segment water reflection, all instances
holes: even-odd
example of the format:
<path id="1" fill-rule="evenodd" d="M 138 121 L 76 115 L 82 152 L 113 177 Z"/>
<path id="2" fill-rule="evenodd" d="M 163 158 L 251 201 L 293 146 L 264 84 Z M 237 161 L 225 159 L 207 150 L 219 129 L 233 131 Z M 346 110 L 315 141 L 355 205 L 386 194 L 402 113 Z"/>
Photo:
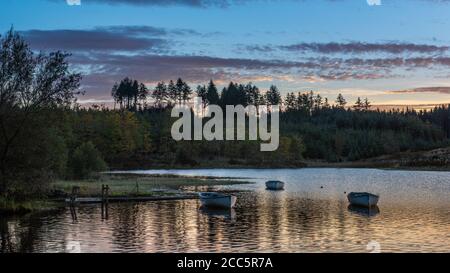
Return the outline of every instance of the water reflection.
<path id="1" fill-rule="evenodd" d="M 364 216 L 372 217 L 378 215 L 380 212 L 380 210 L 378 206 L 371 207 L 369 208 L 358 206 L 353 205 L 349 205 L 348 208 L 348 210 L 356 214 L 358 214 Z"/>
<path id="2" fill-rule="evenodd" d="M 63 252 L 74 242 L 79 242 L 82 252 L 254 252 L 324 252 L 329 251 L 364 252 L 367 243 L 373 240 L 381 243 L 383 251 L 449 251 L 449 232 L 450 216 L 446 210 L 397 208 L 393 207 L 383 208 L 383 212 L 375 217 L 363 217 L 358 213 L 348 210 L 347 202 L 341 201 L 302 199 L 289 195 L 279 198 L 273 195 L 260 195 L 252 193 L 243 193 L 238 196 L 240 201 L 235 210 L 219 211 L 201 209 L 198 200 L 169 201 L 135 204 L 109 204 L 109 219 L 102 218 L 100 205 L 81 206 L 77 209 L 78 221 L 73 222 L 69 209 L 50 215 L 34 215 L 29 217 L 1 219 L 1 252 Z"/>
<path id="3" fill-rule="evenodd" d="M 224 209 L 210 208 L 202 206 L 199 210 L 202 213 L 210 217 L 219 217 L 227 219 L 234 220 L 236 219 L 236 212 L 234 208 L 228 209 Z"/>
<path id="4" fill-rule="evenodd" d="M 296 177 L 298 183 L 290 182 L 285 191 L 279 192 L 266 191 L 263 182 L 252 185 L 227 187 L 216 187 L 212 190 L 229 190 L 244 189 L 248 191 L 235 193 L 239 199 L 235 210 L 220 211 L 200 208 L 199 200 L 166 201 L 143 203 L 128 203 L 110 204 L 107 208 L 100 205 L 88 205 L 75 208 L 75 219 L 70 208 L 50 214 L 35 214 L 22 217 L 0 218 L 0 252 L 64 252 L 71 246 L 79 244 L 82 252 L 366 252 L 366 245 L 373 240 L 379 242 L 383 251 L 394 252 L 450 252 L 450 227 L 449 184 L 446 173 L 415 174 L 411 172 L 410 177 L 426 177 L 440 180 L 439 188 L 433 181 L 427 188 L 420 179 L 415 185 L 410 179 L 406 182 L 394 175 L 390 178 L 403 185 L 411 193 L 413 188 L 428 192 L 427 198 L 411 196 L 412 202 L 397 202 L 394 195 L 384 196 L 379 209 L 369 211 L 349 207 L 344 193 L 350 185 L 357 190 L 365 187 L 366 172 L 335 170 L 337 174 L 323 173 L 305 177 Z M 388 174 L 381 172 L 381 176 L 369 178 L 387 184 L 386 192 L 400 186 L 387 180 Z M 350 174 L 353 181 L 364 181 L 360 184 L 345 182 L 345 189 L 335 177 L 345 180 Z M 448 199 L 433 198 L 440 197 L 444 192 Z M 306 180 L 321 181 L 313 185 Z M 421 202 L 430 198 L 433 202 Z M 325 185 L 322 190 L 317 185 Z"/>

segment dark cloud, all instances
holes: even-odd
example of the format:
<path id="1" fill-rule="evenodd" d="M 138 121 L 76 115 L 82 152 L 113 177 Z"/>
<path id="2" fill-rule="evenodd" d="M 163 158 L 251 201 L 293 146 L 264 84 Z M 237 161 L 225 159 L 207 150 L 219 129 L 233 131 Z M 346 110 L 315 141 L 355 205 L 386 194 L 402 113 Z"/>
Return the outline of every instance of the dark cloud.
<path id="1" fill-rule="evenodd" d="M 87 30 L 33 30 L 20 32 L 33 48 L 41 50 L 54 50 L 61 49 L 69 51 L 130 51 L 149 50 L 153 52 L 163 52 L 168 49 L 170 44 L 168 39 L 178 36 L 193 36 L 201 34 L 193 30 L 185 29 L 172 29 L 158 28 L 150 26 L 111 26 L 107 27 L 99 27 Z"/>
<path id="2" fill-rule="evenodd" d="M 312 52 L 324 54 L 354 54 L 377 53 L 389 53 L 393 54 L 410 53 L 425 53 L 429 54 L 438 53 L 443 53 L 448 50 L 450 47 L 446 46 L 440 46 L 424 44 L 402 43 L 367 43 L 361 42 L 339 43 L 332 42 L 330 43 L 301 43 L 279 47 L 280 49 L 295 52 Z"/>
<path id="3" fill-rule="evenodd" d="M 441 86 L 437 87 L 425 87 L 409 89 L 401 90 L 391 91 L 391 93 L 433 93 L 450 94 L 450 87 L 446 87 Z"/>
<path id="4" fill-rule="evenodd" d="M 41 50 L 54 50 L 61 49 L 71 51 L 86 51 L 90 50 L 113 51 L 127 51 L 156 49 L 160 49 L 166 47 L 166 41 L 158 38 L 148 38 L 132 37 L 119 33 L 115 33 L 99 30 L 55 30 L 51 31 L 31 30 L 22 33 L 27 41 L 30 43 L 33 48 Z"/>

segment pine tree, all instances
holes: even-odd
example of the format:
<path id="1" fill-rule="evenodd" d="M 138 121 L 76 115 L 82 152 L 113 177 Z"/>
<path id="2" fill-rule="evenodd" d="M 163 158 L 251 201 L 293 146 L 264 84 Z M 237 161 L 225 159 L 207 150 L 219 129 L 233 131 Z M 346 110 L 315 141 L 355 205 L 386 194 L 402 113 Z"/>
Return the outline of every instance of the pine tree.
<path id="1" fill-rule="evenodd" d="M 177 88 L 175 84 L 171 79 L 167 87 L 167 91 L 169 100 L 171 105 L 173 105 L 177 104 L 178 98 Z"/>
<path id="2" fill-rule="evenodd" d="M 193 92 L 189 85 L 185 82 L 183 82 L 183 85 L 181 91 L 181 95 L 183 102 L 183 104 L 186 104 L 186 102 L 189 102 L 191 98 Z"/>
<path id="3" fill-rule="evenodd" d="M 286 97 L 285 102 L 286 111 L 291 111 L 296 110 L 296 97 L 294 93 L 287 93 Z"/>
<path id="4" fill-rule="evenodd" d="M 347 103 L 345 99 L 341 93 L 339 93 L 337 98 L 335 102 L 336 102 L 336 106 L 339 108 L 344 109 Z"/>
<path id="5" fill-rule="evenodd" d="M 139 85 L 138 94 L 138 99 L 140 103 L 138 104 L 142 107 L 145 108 L 146 106 L 147 97 L 149 93 L 149 89 L 146 87 L 144 83 L 140 83 Z"/>
<path id="6" fill-rule="evenodd" d="M 278 89 L 275 85 L 272 85 L 266 94 L 266 103 L 269 105 L 278 105 L 282 103 L 281 95 Z"/>
<path id="7" fill-rule="evenodd" d="M 163 82 L 159 82 L 155 88 L 152 94 L 153 99 L 155 100 L 155 103 L 160 109 L 166 100 L 167 101 L 169 97 L 167 85 Z"/>
<path id="8" fill-rule="evenodd" d="M 205 108 L 207 104 L 207 91 L 206 86 L 202 85 L 198 85 L 196 91 L 197 96 L 201 98 L 202 100 L 202 107 Z"/>
<path id="9" fill-rule="evenodd" d="M 364 110 L 369 111 L 371 107 L 371 104 L 367 97 L 366 97 L 363 103 Z"/>
<path id="10" fill-rule="evenodd" d="M 183 100 L 183 92 L 184 86 L 185 84 L 181 78 L 178 78 L 178 79 L 175 86 L 176 86 L 176 99 L 180 105 Z"/>
<path id="11" fill-rule="evenodd" d="M 216 87 L 213 81 L 211 80 L 208 85 L 207 90 L 206 99 L 208 104 L 210 104 L 217 105 L 219 102 L 219 95 Z"/>
<path id="12" fill-rule="evenodd" d="M 361 111 L 364 107 L 363 101 L 362 101 L 360 97 L 358 97 L 357 100 L 354 105 L 353 108 L 356 111 Z"/>

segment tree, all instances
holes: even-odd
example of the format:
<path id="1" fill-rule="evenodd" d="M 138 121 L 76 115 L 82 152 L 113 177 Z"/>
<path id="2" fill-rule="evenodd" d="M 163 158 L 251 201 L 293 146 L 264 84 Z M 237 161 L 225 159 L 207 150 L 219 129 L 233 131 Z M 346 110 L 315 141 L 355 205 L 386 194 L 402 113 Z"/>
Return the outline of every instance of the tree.
<path id="1" fill-rule="evenodd" d="M 234 106 L 239 105 L 243 105 L 245 106 L 247 102 L 246 97 L 246 95 L 243 86 L 241 86 L 232 82 L 229 83 L 228 87 L 227 87 L 223 89 L 222 94 L 220 99 L 220 103 L 223 108 L 227 105 L 232 105 Z"/>
<path id="2" fill-rule="evenodd" d="M 345 99 L 341 93 L 339 93 L 337 98 L 335 102 L 336 102 L 336 106 L 339 108 L 344 109 L 347 103 Z"/>
<path id="3" fill-rule="evenodd" d="M 149 89 L 144 85 L 146 84 L 140 83 L 139 86 L 138 91 L 138 95 L 139 105 L 144 108 L 146 107 L 147 96 L 149 95 Z"/>
<path id="4" fill-rule="evenodd" d="M 269 105 L 278 105 L 282 103 L 281 95 L 278 89 L 275 85 L 272 85 L 266 94 L 266 103 Z"/>
<path id="5" fill-rule="evenodd" d="M 318 93 L 314 99 L 314 110 L 318 110 L 322 108 L 323 106 L 323 99 L 321 95 L 319 94 Z"/>
<path id="6" fill-rule="evenodd" d="M 131 92 L 133 93 L 129 95 L 131 95 L 133 100 L 132 103 L 132 108 L 135 112 L 137 110 L 138 102 L 138 98 L 140 94 L 140 85 L 137 80 L 134 80 L 132 85 L 132 89 Z"/>
<path id="7" fill-rule="evenodd" d="M 163 82 L 159 82 L 156 86 L 152 93 L 152 97 L 155 101 L 155 105 L 156 105 L 160 108 L 162 108 L 163 103 L 167 101 L 169 97 L 167 85 Z"/>
<path id="8" fill-rule="evenodd" d="M 363 103 L 363 107 L 365 111 L 366 111 L 370 110 L 371 106 L 371 104 L 369 100 L 367 99 L 369 98 L 365 98 Z"/>
<path id="9" fill-rule="evenodd" d="M 183 82 L 182 90 L 181 92 L 183 103 L 185 104 L 190 101 L 192 94 L 193 91 L 192 90 L 189 85 L 185 82 Z"/>
<path id="10" fill-rule="evenodd" d="M 327 97 L 326 99 L 325 97 L 324 101 L 322 109 L 323 107 L 323 109 L 327 109 L 330 108 L 330 105 Z"/>
<path id="11" fill-rule="evenodd" d="M 106 164 L 102 157 L 100 153 L 95 147 L 92 142 L 86 142 L 77 147 L 73 153 L 72 157 L 69 161 L 69 167 L 71 170 L 72 177 L 76 179 L 84 179 L 90 177 L 93 173 L 102 171 L 106 170 Z"/>
<path id="12" fill-rule="evenodd" d="M 353 108 L 356 111 L 360 111 L 364 108 L 364 104 L 360 97 L 358 97 L 357 100 L 354 105 Z"/>
<path id="13" fill-rule="evenodd" d="M 113 86 L 112 91 L 112 95 L 115 101 L 115 103 L 119 104 L 121 109 L 133 110 L 137 110 L 139 102 L 140 101 L 144 103 L 148 94 L 148 90 L 144 84 L 140 84 L 137 80 L 134 80 L 126 76 L 119 84 L 117 83 Z"/>
<path id="14" fill-rule="evenodd" d="M 259 89 L 257 86 L 253 85 L 250 83 L 248 83 L 245 87 L 245 89 L 247 104 L 253 105 L 257 107 L 262 104 L 261 101 L 261 97 L 262 97 Z"/>
<path id="15" fill-rule="evenodd" d="M 111 94 L 114 100 L 114 109 L 116 108 L 116 104 L 119 104 L 119 106 L 122 110 L 123 106 L 123 97 L 119 93 L 118 88 L 119 90 L 119 86 L 118 83 L 115 83 L 113 87 L 112 86 Z"/>
<path id="16" fill-rule="evenodd" d="M 202 102 L 202 108 L 205 108 L 208 102 L 207 101 L 207 91 L 206 86 L 198 85 L 197 88 L 196 92 L 197 96 L 201 98 Z"/>
<path id="17" fill-rule="evenodd" d="M 176 98 L 179 104 L 181 105 L 184 96 L 183 95 L 184 90 L 185 86 L 185 85 L 184 81 L 180 78 L 178 78 L 178 79 L 175 86 L 176 86 Z"/>
<path id="18" fill-rule="evenodd" d="M 32 136 L 31 132 L 36 129 L 50 129 L 52 123 L 46 124 L 49 119 L 45 118 L 40 119 L 42 113 L 47 109 L 71 105 L 76 101 L 76 96 L 83 93 L 79 90 L 81 74 L 70 72 L 67 60 L 69 54 L 58 51 L 47 54 L 42 53 L 36 54 L 31 50 L 22 37 L 11 29 L 0 41 L 0 167 L 0 193 L 7 191 L 10 180 L 20 176 L 17 170 L 19 163 L 25 171 L 30 162 L 27 157 L 35 150 L 36 143 L 28 141 Z M 50 171 L 51 166 L 45 165 L 33 170 L 33 166 L 28 166 L 28 173 L 39 170 L 40 177 L 48 175 L 47 171 Z M 49 151 L 50 146 L 39 151 L 42 159 Z M 22 177 L 22 182 L 29 179 L 29 177 Z M 26 152 L 22 155 L 18 150 Z M 18 154 L 23 156 L 17 158 Z"/>
<path id="19" fill-rule="evenodd" d="M 296 97 L 294 93 L 287 93 L 286 97 L 285 102 L 286 111 L 291 111 L 296 110 Z"/>
<path id="20" fill-rule="evenodd" d="M 209 85 L 208 83 L 206 98 L 208 104 L 216 105 L 218 104 L 220 99 L 219 96 L 216 86 L 212 80 L 210 80 Z"/>
<path id="21" fill-rule="evenodd" d="M 173 81 L 171 79 L 170 81 L 167 88 L 168 96 L 170 103 L 170 104 L 175 105 L 177 103 L 178 99 L 178 92 L 177 87 Z"/>

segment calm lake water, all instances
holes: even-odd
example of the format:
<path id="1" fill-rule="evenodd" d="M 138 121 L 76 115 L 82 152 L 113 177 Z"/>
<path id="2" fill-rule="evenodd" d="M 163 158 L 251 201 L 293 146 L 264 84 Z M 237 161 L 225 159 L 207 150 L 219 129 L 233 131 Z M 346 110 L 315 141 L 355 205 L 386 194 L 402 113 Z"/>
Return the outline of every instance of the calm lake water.
<path id="1" fill-rule="evenodd" d="M 296 169 L 258 170 L 248 169 L 240 170 L 216 169 L 212 170 L 181 170 L 137 171 L 133 173 L 169 173 L 174 174 L 245 178 L 256 184 L 184 189 L 190 191 L 237 191 L 238 203 L 236 209 L 220 211 L 200 209 L 199 200 L 165 201 L 142 203 L 109 204 L 107 219 L 98 205 L 82 206 L 76 209 L 76 220 L 68 208 L 52 214 L 36 214 L 18 218 L 4 218 L 0 220 L 1 252 L 63 252 L 80 247 L 81 252 L 369 252 L 372 245 L 384 252 L 450 252 L 450 172 L 392 171 L 369 169 Z M 349 207 L 344 192 L 369 191 L 381 195 L 379 210 L 363 210 Z M 265 191 L 264 181 L 277 178 L 286 182 L 286 190 L 278 192 Z"/>

